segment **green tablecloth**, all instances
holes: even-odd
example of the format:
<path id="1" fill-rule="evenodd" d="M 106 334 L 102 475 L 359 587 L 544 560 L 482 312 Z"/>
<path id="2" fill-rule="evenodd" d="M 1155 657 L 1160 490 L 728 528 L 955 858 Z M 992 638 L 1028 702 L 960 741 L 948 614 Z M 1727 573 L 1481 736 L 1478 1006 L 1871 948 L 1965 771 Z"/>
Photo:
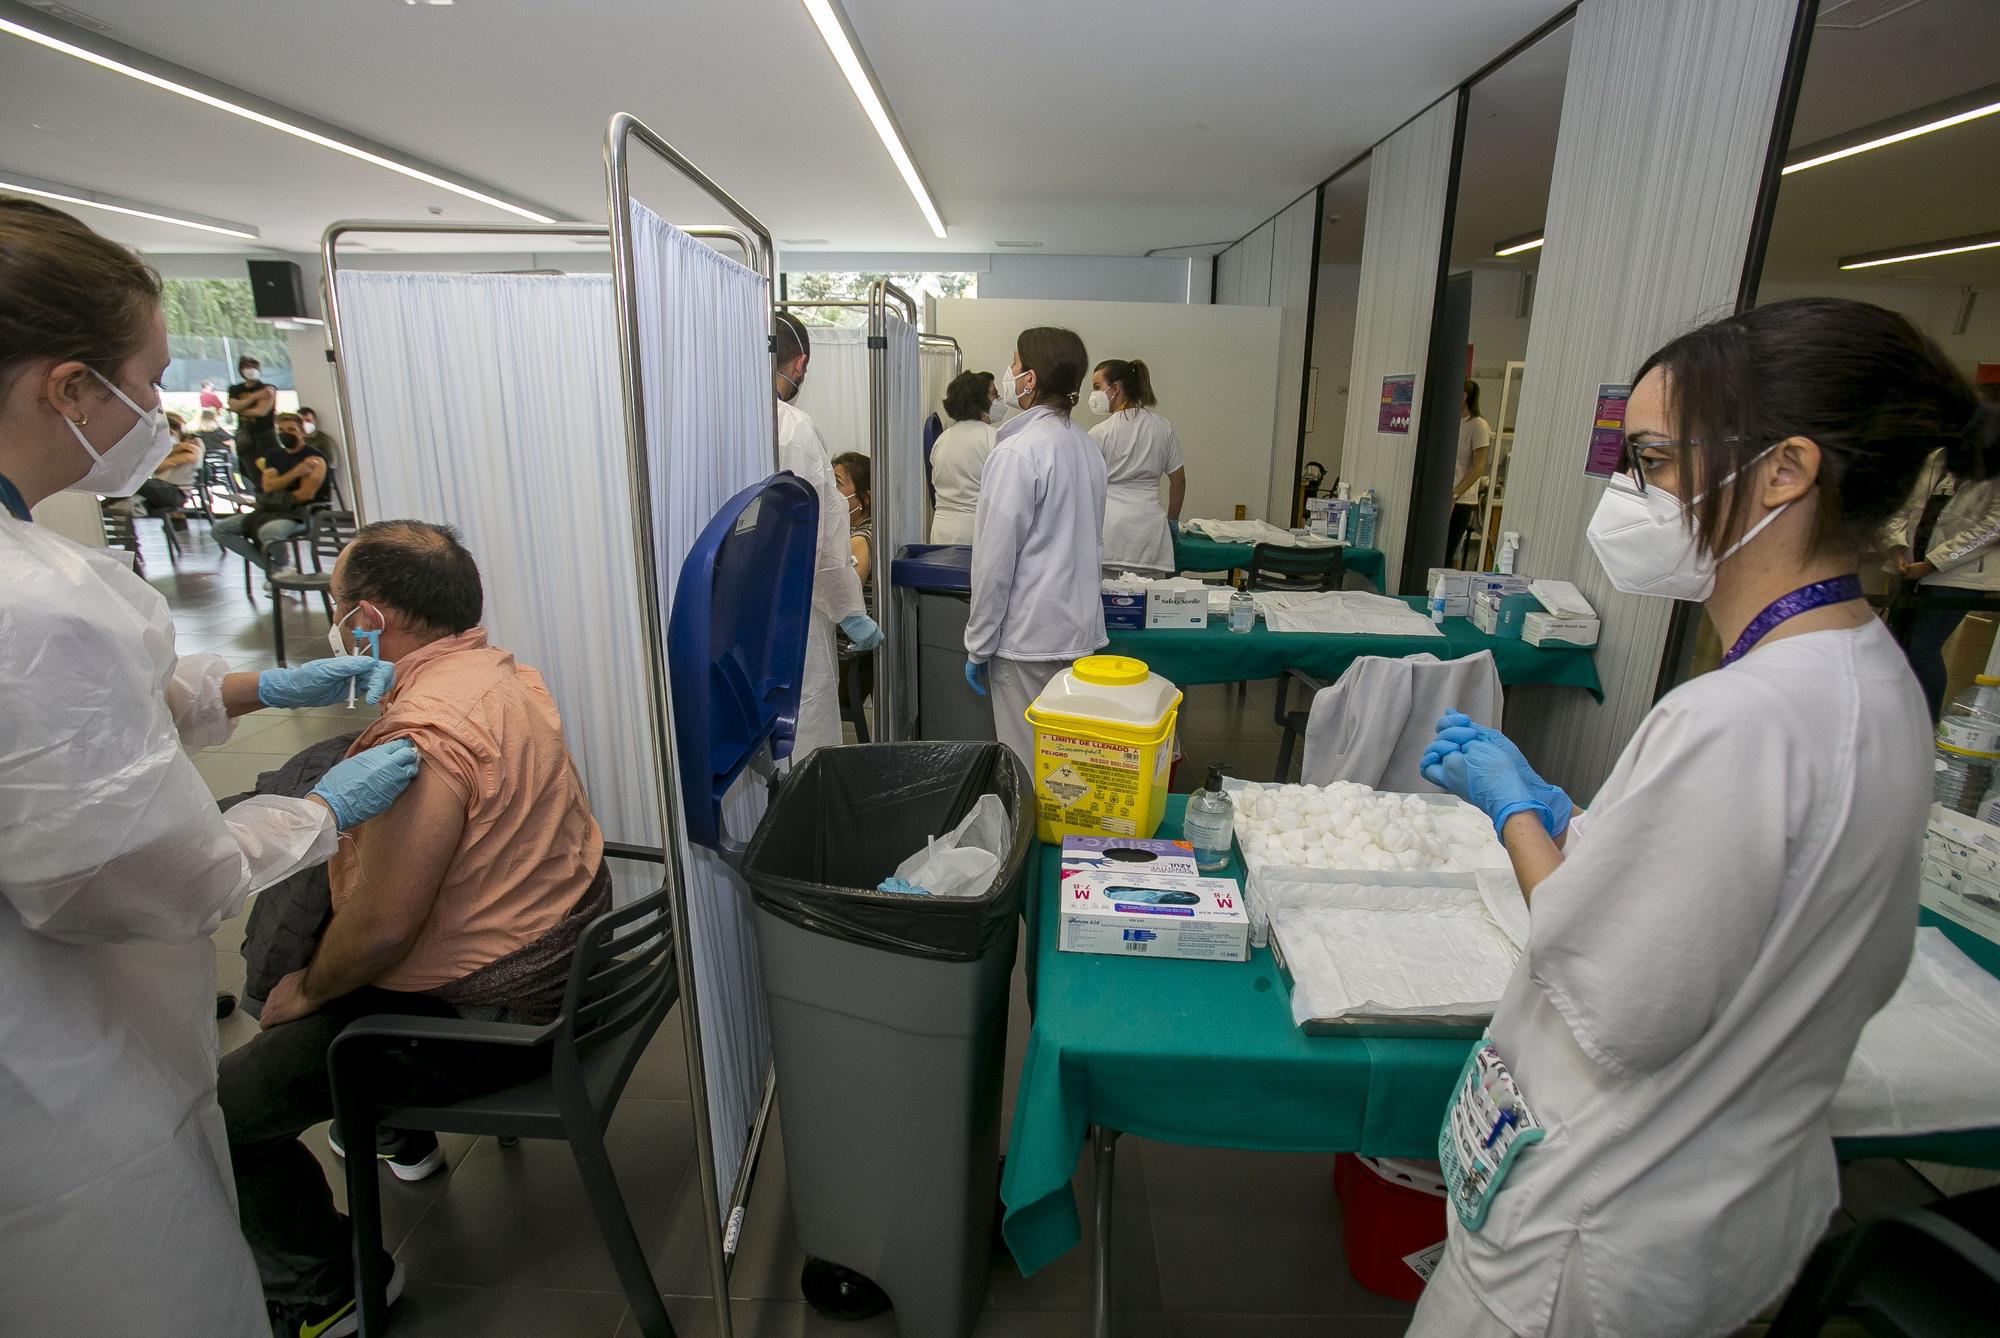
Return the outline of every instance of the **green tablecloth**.
<path id="1" fill-rule="evenodd" d="M 1247 963 L 1190 962 L 1062 953 L 1056 949 L 1057 849 L 1044 846 L 1026 909 L 1033 1022 L 1019 1087 L 1002 1187 L 1005 1238 L 1024 1275 L 1035 1272 L 1078 1244 L 1081 1226 L 1070 1184 L 1091 1124 L 1166 1142 L 1257 1150 L 1435 1158 L 1438 1125 L 1469 1043 L 1463 1040 L 1382 1040 L 1304 1036 L 1291 1021 L 1289 996 L 1267 950 L 1255 950 Z M 2000 1128 L 1908 1138 L 1855 1140 L 1836 1144 L 1841 1156 L 1899 1156 L 2000 1168 Z M 1178 835 L 1185 796 L 1171 796 L 1161 833 Z M 1233 860 L 1226 876 L 1242 878 L 1241 860 Z"/>
<path id="2" fill-rule="evenodd" d="M 1252 545 L 1223 543 L 1192 532 L 1177 531 L 1173 537 L 1177 571 L 1208 572 L 1247 569 L 1251 561 Z M 1384 589 L 1384 557 L 1381 551 L 1370 548 L 1347 547 L 1344 551 L 1345 569 L 1371 579 L 1378 591 Z"/>
<path id="3" fill-rule="evenodd" d="M 1497 638 L 1481 632 L 1467 619 L 1451 618 L 1442 625 L 1444 638 L 1271 632 L 1260 621 L 1250 633 L 1229 633 L 1224 619 L 1216 617 L 1203 629 L 1111 630 L 1108 652 L 1142 659 L 1155 672 L 1182 687 L 1276 677 L 1290 668 L 1331 682 L 1356 658 L 1365 655 L 1400 657 L 1429 653 L 1444 659 L 1462 658 L 1484 650 L 1492 650 L 1502 684 L 1543 683 L 1579 687 L 1603 701 L 1592 648 L 1533 646 L 1516 639 Z M 1425 600 L 1411 597 L 1407 602 L 1421 612 Z"/>

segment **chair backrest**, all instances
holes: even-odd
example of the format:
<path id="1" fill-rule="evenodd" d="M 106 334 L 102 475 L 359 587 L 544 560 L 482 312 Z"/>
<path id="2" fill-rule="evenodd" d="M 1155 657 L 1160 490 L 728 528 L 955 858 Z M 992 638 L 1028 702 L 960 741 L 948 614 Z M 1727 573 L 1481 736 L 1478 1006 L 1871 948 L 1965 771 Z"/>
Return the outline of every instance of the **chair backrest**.
<path id="1" fill-rule="evenodd" d="M 107 546 L 124 548 L 138 552 L 138 542 L 134 520 L 130 514 L 100 508 L 100 517 Z"/>
<path id="2" fill-rule="evenodd" d="M 341 550 L 353 539 L 357 531 L 356 517 L 351 512 L 329 508 L 315 508 L 309 512 L 308 520 L 310 549 L 316 571 L 330 571 Z"/>
<path id="3" fill-rule="evenodd" d="M 1907 1338 L 1947 1338 L 1992 1330 L 1994 1316 L 2000 1313 L 2000 1254 L 1993 1242 L 1944 1215 L 1954 1199 L 1926 1208 L 1909 1210 L 1871 1223 L 1822 1244 L 1771 1325 L 1771 1338 L 1796 1338 L 1819 1333 L 1824 1322 L 1837 1314 L 1856 1314 L 1870 1333 L 1903 1335 Z"/>
<path id="4" fill-rule="evenodd" d="M 1266 544 L 1253 545 L 1251 562 L 1248 571 L 1248 588 L 1254 590 L 1301 592 L 1338 591 L 1344 580 L 1344 553 L 1339 547 L 1284 547 Z"/>
<path id="5" fill-rule="evenodd" d="M 1502 689 L 1490 650 L 1463 658 L 1443 661 L 1426 654 L 1412 657 L 1358 656 L 1337 682 L 1315 694 L 1305 730 L 1301 782 L 1318 786 L 1345 780 L 1392 792 L 1424 792 L 1433 788 L 1423 780 L 1417 764 L 1435 736 L 1436 720 L 1447 710 L 1461 710 L 1480 724 L 1501 728 Z"/>
<path id="6" fill-rule="evenodd" d="M 555 1038 L 554 1063 L 558 1083 L 596 1077 L 588 1096 L 599 1113 L 606 1113 L 636 1064 L 645 1043 L 678 996 L 679 980 L 666 884 L 627 906 L 603 913 L 584 928 L 576 943 Z M 607 1065 L 584 1066 L 584 1059 L 605 1048 L 622 1046 L 626 1050 Z"/>

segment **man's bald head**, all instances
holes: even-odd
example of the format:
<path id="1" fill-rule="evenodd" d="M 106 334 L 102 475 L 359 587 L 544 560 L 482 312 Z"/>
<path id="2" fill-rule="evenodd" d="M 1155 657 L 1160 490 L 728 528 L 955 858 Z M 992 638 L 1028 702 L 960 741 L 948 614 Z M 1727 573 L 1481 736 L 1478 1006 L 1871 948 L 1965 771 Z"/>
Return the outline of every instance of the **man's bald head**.
<path id="1" fill-rule="evenodd" d="M 341 615 L 364 601 L 407 623 L 412 633 L 428 633 L 430 639 L 456 635 L 478 625 L 483 607 L 483 590 L 478 566 L 453 527 L 413 519 L 381 521 L 363 527 L 341 555 L 334 574 L 333 593 Z"/>

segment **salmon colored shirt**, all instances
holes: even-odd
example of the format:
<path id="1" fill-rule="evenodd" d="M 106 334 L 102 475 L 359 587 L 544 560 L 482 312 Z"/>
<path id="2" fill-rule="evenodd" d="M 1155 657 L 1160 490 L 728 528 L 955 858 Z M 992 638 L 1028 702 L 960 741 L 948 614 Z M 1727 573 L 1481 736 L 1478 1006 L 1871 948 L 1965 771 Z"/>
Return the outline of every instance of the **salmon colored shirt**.
<path id="1" fill-rule="evenodd" d="M 426 774 L 443 778 L 460 797 L 467 813 L 463 833 L 429 916 L 408 956 L 374 985 L 390 990 L 422 991 L 450 983 L 536 940 L 578 905 L 602 859 L 603 839 L 564 741 L 559 713 L 539 674 L 488 643 L 483 628 L 430 643 L 397 661 L 394 687 L 384 702 L 381 718 L 357 738 L 348 755 L 400 737 L 415 742 Z M 337 913 L 352 897 L 374 824 L 362 823 L 342 842 L 329 867 L 332 906 Z"/>

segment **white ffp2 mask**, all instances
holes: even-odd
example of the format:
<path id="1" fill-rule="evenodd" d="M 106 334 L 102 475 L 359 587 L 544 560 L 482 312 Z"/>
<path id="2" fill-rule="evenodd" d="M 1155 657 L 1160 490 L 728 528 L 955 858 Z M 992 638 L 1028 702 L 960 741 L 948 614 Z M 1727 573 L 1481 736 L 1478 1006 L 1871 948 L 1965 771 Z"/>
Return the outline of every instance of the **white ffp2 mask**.
<path id="1" fill-rule="evenodd" d="M 81 478 L 67 486 L 66 491 L 116 497 L 130 497 L 151 475 L 175 444 L 163 407 L 144 411 L 109 380 L 92 369 L 91 374 L 136 415 L 136 422 L 113 445 L 101 452 L 94 447 L 77 424 L 65 417 L 65 422 L 73 436 L 94 461 L 91 467 Z"/>
<path id="2" fill-rule="evenodd" d="M 1027 408 L 1020 401 L 1022 390 L 1020 383 L 1021 375 L 1016 373 L 1011 365 L 1001 372 L 998 383 L 998 388 L 1002 403 L 1011 408 Z"/>
<path id="3" fill-rule="evenodd" d="M 1108 392 L 1093 389 L 1089 394 L 1089 406 L 1091 411 L 1099 415 L 1109 415 L 1111 408 Z"/>
<path id="4" fill-rule="evenodd" d="M 1684 519 L 1685 505 L 1663 489 L 1640 490 L 1632 478 L 1615 474 L 1601 497 L 1587 529 L 1587 539 L 1615 588 L 1627 594 L 1649 595 L 1701 602 L 1713 591 L 1716 567 L 1737 553 L 1790 506 L 1789 502 L 1773 510 L 1719 555 L 1702 553 L 1697 530 Z M 1738 469 L 1720 481 L 1725 486 L 1742 471 Z M 1695 496 L 1689 507 L 1706 493 Z"/>

